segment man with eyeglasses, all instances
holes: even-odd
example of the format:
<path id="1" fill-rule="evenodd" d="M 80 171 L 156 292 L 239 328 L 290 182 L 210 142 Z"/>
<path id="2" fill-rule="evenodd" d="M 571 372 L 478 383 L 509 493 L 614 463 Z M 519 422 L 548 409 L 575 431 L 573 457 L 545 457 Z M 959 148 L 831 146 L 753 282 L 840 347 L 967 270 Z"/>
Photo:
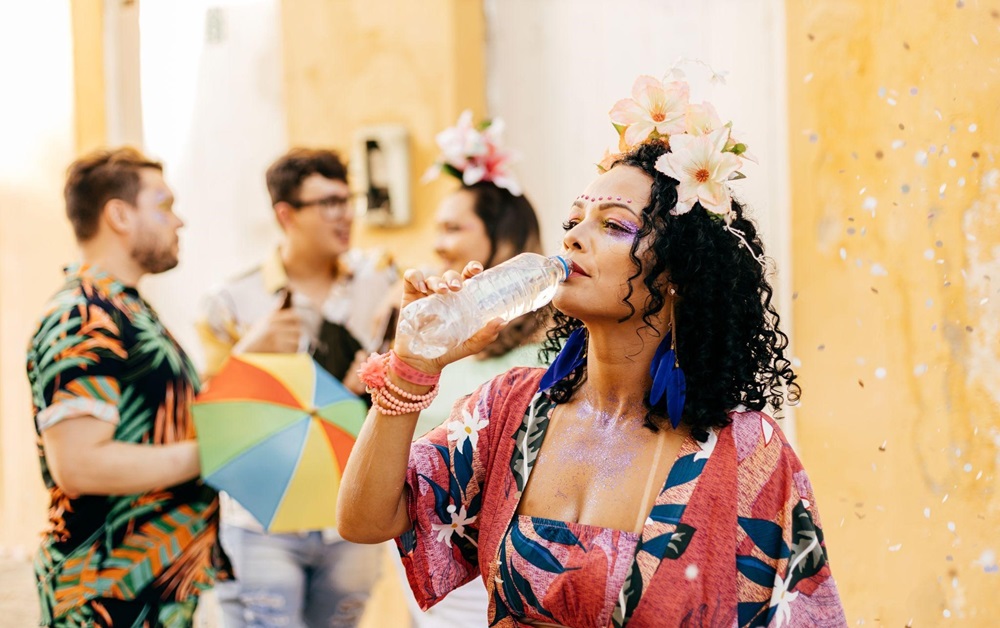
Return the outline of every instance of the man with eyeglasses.
<path id="1" fill-rule="evenodd" d="M 265 174 L 276 218 L 284 235 L 280 247 L 259 266 L 209 294 L 199 328 L 206 354 L 206 374 L 213 375 L 231 352 L 307 352 L 358 395 L 365 391 L 355 372 L 360 361 L 382 341 L 373 324 L 376 310 L 399 275 L 389 258 L 349 248 L 353 215 L 345 166 L 336 153 L 328 150 L 293 149 L 277 160 Z M 236 580 L 217 588 L 227 628 L 247 626 L 356 626 L 377 578 L 383 549 L 378 546 L 355 545 L 341 539 L 333 529 L 287 534 L 269 534 L 234 500 L 223 494 L 221 539 L 234 567 Z"/>

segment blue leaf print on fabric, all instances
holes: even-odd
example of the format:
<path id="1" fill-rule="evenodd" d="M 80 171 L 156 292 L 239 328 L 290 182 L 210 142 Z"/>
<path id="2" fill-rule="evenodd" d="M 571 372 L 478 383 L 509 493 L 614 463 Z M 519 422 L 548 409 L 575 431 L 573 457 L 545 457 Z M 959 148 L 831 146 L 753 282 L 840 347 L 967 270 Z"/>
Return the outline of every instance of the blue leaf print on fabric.
<path id="1" fill-rule="evenodd" d="M 450 502 L 450 497 L 448 492 L 433 481 L 433 480 L 422 474 L 419 474 L 419 477 L 425 480 L 433 490 L 435 497 L 435 512 L 441 523 L 451 523 L 451 514 L 446 510 Z"/>
<path id="2" fill-rule="evenodd" d="M 483 494 L 481 490 L 476 496 L 471 499 L 467 508 L 467 517 L 477 516 L 479 514 L 481 507 Z"/>
<path id="3" fill-rule="evenodd" d="M 511 530 L 511 538 L 513 547 L 517 553 L 534 566 L 551 573 L 560 574 L 566 570 L 547 548 L 525 536 L 515 521 Z"/>
<path id="4" fill-rule="evenodd" d="M 752 581 L 762 586 L 769 588 L 773 587 L 775 582 L 776 570 L 759 559 L 751 556 L 737 556 L 736 560 L 738 571 Z"/>
<path id="5" fill-rule="evenodd" d="M 644 551 L 658 558 L 662 558 L 673 535 L 673 532 L 668 532 L 653 538 L 641 545 L 641 551 Z"/>
<path id="6" fill-rule="evenodd" d="M 454 455 L 454 467 L 456 479 L 464 494 L 467 490 L 470 481 L 473 475 L 472 463 L 473 457 L 472 444 L 470 439 L 465 439 L 462 450 Z"/>
<path id="7" fill-rule="evenodd" d="M 464 486 L 460 485 L 454 473 L 449 473 L 449 492 L 454 504 L 460 505 L 464 502 L 463 498 Z"/>
<path id="8" fill-rule="evenodd" d="M 654 506 L 649 516 L 654 522 L 673 524 L 675 525 L 679 523 L 684 512 L 685 508 L 685 504 L 663 504 Z"/>
<path id="9" fill-rule="evenodd" d="M 493 591 L 493 600 L 494 616 L 492 622 L 490 623 L 490 627 L 498 625 L 503 620 L 510 616 L 506 606 L 503 600 L 495 588 Z"/>
<path id="10" fill-rule="evenodd" d="M 740 602 L 738 605 L 738 622 L 741 627 L 753 628 L 767 625 L 768 613 L 763 612 L 769 602 Z"/>
<path id="11" fill-rule="evenodd" d="M 542 538 L 551 542 L 569 546 L 579 545 L 586 552 L 587 548 L 581 543 L 577 537 L 568 527 L 565 522 L 550 520 L 536 519 L 532 519 L 533 527 L 536 533 Z"/>
<path id="12" fill-rule="evenodd" d="M 554 620 L 554 616 L 548 611 L 542 607 L 531 587 L 530 582 L 518 573 L 515 567 L 511 563 L 510 571 L 515 587 L 520 591 L 523 596 L 525 601 L 535 609 L 539 613 Z"/>
<path id="13" fill-rule="evenodd" d="M 786 558 L 790 555 L 789 549 L 782 539 L 782 527 L 771 521 L 741 517 L 737 519 L 740 525 L 757 546 L 768 556 L 775 559 Z"/>
<path id="14" fill-rule="evenodd" d="M 434 444 L 433 446 L 438 452 L 441 456 L 443 460 L 445 467 L 448 468 L 451 466 L 451 456 L 448 447 L 440 445 Z"/>
<path id="15" fill-rule="evenodd" d="M 689 454 L 676 461 L 669 474 L 664 486 L 664 490 L 684 484 L 698 477 L 701 473 L 707 461 L 707 457 L 699 460 L 695 461 L 696 454 Z"/>
<path id="16" fill-rule="evenodd" d="M 501 579 L 501 583 L 506 601 L 507 606 L 514 615 L 519 616 L 524 616 L 524 608 L 508 567 L 510 563 L 507 557 L 506 543 L 502 543 L 499 558 L 499 567 L 498 571 Z"/>

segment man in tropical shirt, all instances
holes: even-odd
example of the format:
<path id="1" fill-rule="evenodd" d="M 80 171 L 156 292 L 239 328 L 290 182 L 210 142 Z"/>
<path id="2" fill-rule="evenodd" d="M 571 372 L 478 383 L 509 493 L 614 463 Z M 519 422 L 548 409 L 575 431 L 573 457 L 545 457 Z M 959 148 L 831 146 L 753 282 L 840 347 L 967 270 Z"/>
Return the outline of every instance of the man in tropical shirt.
<path id="1" fill-rule="evenodd" d="M 218 495 L 198 479 L 200 468 L 191 415 L 191 402 L 199 384 L 193 365 L 135 288 L 142 275 L 167 271 L 178 264 L 178 229 L 184 224 L 172 210 L 173 196 L 162 175 L 162 166 L 129 147 L 89 154 L 70 165 L 65 190 L 66 210 L 82 254 L 80 262 L 67 268 L 65 285 L 51 300 L 29 347 L 26 366 L 32 390 L 43 479 L 51 494 L 49 524 L 35 562 L 43 625 L 63 627 L 190 627 L 200 592 L 212 585 L 226 559 L 217 551 Z"/>

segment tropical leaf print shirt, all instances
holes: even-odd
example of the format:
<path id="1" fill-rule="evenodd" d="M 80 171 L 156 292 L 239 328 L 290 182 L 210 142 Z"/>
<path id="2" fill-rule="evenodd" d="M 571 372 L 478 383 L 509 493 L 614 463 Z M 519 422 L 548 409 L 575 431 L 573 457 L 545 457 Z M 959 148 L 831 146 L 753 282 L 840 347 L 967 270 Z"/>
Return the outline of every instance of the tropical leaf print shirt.
<path id="1" fill-rule="evenodd" d="M 427 609 L 470 579 L 482 577 L 489 596 L 488 625 L 509 628 L 537 623 L 578 627 L 744 626 L 845 627 L 846 622 L 827 559 L 822 530 L 809 479 L 773 419 L 757 412 L 733 411 L 729 427 L 693 434 L 684 442 L 639 534 L 516 514 L 518 503 L 544 441 L 555 401 L 538 389 L 543 369 L 515 368 L 487 383 L 457 405 L 449 420 L 412 444 L 406 482 L 408 509 L 413 528 L 396 540 L 417 604 Z"/>
<path id="2" fill-rule="evenodd" d="M 211 585 L 224 558 L 217 551 L 218 502 L 216 492 L 197 480 L 147 493 L 121 496 L 67 495 L 53 480 L 39 439 L 42 475 L 51 497 L 49 522 L 35 563 L 44 625 L 71 626 L 189 626 L 199 592 Z M 114 440 L 135 444 L 158 445 L 194 438 L 190 404 L 199 384 L 193 365 L 138 292 L 93 267 L 72 266 L 66 270 L 66 283 L 50 302 L 28 349 L 27 370 L 32 390 L 36 427 L 39 434 L 66 420 L 86 415 L 115 425 Z"/>

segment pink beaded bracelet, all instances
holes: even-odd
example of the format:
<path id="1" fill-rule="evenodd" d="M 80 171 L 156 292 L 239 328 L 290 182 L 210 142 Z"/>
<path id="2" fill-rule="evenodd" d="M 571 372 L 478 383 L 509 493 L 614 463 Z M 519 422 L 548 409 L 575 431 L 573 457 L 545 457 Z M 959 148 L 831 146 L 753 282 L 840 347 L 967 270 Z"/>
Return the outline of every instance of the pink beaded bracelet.
<path id="1" fill-rule="evenodd" d="M 387 376 L 391 358 L 389 354 L 378 354 L 372 353 L 358 370 L 359 379 L 366 385 L 367 390 L 372 396 L 373 405 L 384 415 L 395 416 L 417 412 L 428 408 L 439 393 L 438 377 L 433 377 L 433 388 L 425 394 L 417 394 L 404 391 L 393 383 Z M 414 369 L 397 358 L 397 362 L 426 379 L 432 377 Z M 420 385 L 429 385 L 412 381 L 392 368 L 396 375 L 408 382 Z"/>

